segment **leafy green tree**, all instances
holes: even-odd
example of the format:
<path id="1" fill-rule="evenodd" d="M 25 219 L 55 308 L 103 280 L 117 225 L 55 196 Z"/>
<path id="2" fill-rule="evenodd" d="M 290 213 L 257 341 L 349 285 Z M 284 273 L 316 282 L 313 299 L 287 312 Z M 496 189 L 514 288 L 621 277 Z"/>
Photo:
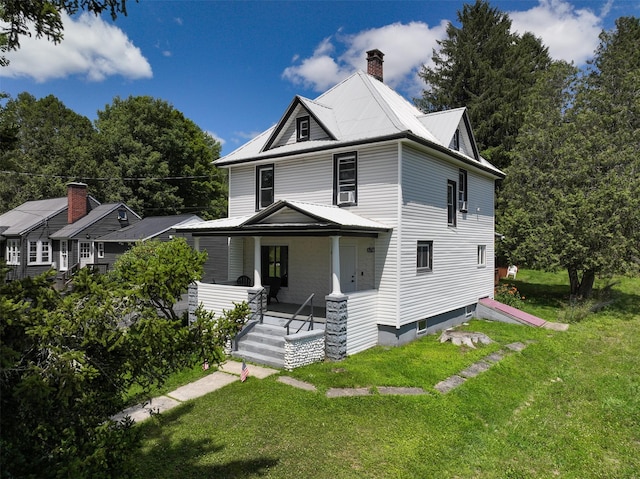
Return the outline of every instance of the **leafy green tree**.
<path id="1" fill-rule="evenodd" d="M 478 0 L 473 4 L 465 4 L 458 14 L 459 27 L 449 24 L 447 28 L 447 38 L 437 41 L 441 49 L 433 51 L 433 67 L 423 67 L 420 75 L 427 85 L 421 98 L 416 100 L 417 106 L 428 112 L 444 110 L 463 106 L 467 108 L 482 155 L 502 169 L 509 163 L 508 151 L 514 146 L 516 137 L 523 120 L 521 112 L 526 102 L 526 98 L 540 72 L 546 70 L 551 63 L 547 48 L 529 32 L 519 36 L 510 32 L 511 22 L 508 15 L 492 7 L 486 0 Z"/>
<path id="2" fill-rule="evenodd" d="M 220 145 L 181 113 L 165 101 L 145 96 L 124 99 L 116 98 L 99 113 L 95 124 L 98 131 L 97 154 L 104 164 L 114 165 L 119 173 L 110 188 L 109 200 L 120 199 L 145 215 L 165 215 L 186 212 L 199 213 L 206 218 L 218 218 L 226 213 L 226 179 L 223 173 L 212 165 L 212 161 L 219 157 Z"/>
<path id="3" fill-rule="evenodd" d="M 16 99 L 9 99 L 0 109 L 0 128 L 11 140 L 10 144 L 3 145 L 0 149 L 0 161 L 3 171 L 3 180 L 0 184 L 0 211 L 8 210 L 28 200 L 64 196 L 65 186 L 70 177 L 94 177 L 100 169 L 92 152 L 95 139 L 95 131 L 89 119 L 69 109 L 52 94 L 39 100 L 27 92 L 19 94 Z"/>
<path id="4" fill-rule="evenodd" d="M 142 256 L 148 267 L 156 272 L 164 270 L 157 263 L 168 260 L 167 244 L 175 253 L 172 264 L 179 269 L 174 281 L 164 273 L 148 275 L 141 271 L 124 282 L 121 270 L 109 275 L 96 275 L 83 268 L 75 277 L 73 290 L 62 293 L 53 289 L 50 274 L 0 285 L 0 406 L 3 412 L 0 416 L 0 468 L 3 477 L 53 478 L 66 477 L 80 478 L 123 477 L 130 473 L 139 438 L 130 421 L 115 422 L 109 418 L 124 408 L 124 396 L 133 384 L 141 385 L 147 393 L 152 386 L 161 384 L 172 372 L 205 360 L 213 362 L 223 358 L 221 347 L 245 320 L 248 308 L 245 302 L 221 319 L 198 309 L 196 321 L 189 325 L 168 315 L 159 314 L 152 299 L 166 291 L 176 295 L 187 290 L 186 286 L 203 273 L 200 255 L 185 255 L 183 242 L 171 242 L 161 246 L 157 244 L 136 246 L 133 256 Z M 0 274 L 4 274 L 7 266 L 0 264 Z M 127 267 L 134 262 L 122 262 L 119 267 Z M 156 255 L 154 248 L 164 250 Z"/>
<path id="5" fill-rule="evenodd" d="M 640 263 L 640 131 L 638 127 L 640 104 L 637 87 L 640 76 L 640 52 L 636 49 L 640 38 L 638 18 L 622 18 L 617 21 L 615 30 L 603 33 L 590 72 L 580 78 L 569 66 L 557 67 L 539 81 L 532 96 L 504 184 L 499 207 L 498 230 L 506 236 L 501 246 L 513 262 L 546 269 L 565 268 L 568 273 L 572 296 L 585 298 L 591 295 L 595 277 L 637 271 Z"/>
<path id="6" fill-rule="evenodd" d="M 36 38 L 44 37 L 55 43 L 62 41 L 64 28 L 61 15 L 62 11 L 72 15 L 83 9 L 97 15 L 108 9 L 114 21 L 119 14 L 126 15 L 126 0 L 30 0 L 26 1 L 14 0 L 0 0 L 0 51 L 3 52 L 20 49 L 20 37 L 31 36 L 30 25 L 35 31 Z M 0 59 L 0 66 L 4 66 L 9 63 L 3 55 Z"/>

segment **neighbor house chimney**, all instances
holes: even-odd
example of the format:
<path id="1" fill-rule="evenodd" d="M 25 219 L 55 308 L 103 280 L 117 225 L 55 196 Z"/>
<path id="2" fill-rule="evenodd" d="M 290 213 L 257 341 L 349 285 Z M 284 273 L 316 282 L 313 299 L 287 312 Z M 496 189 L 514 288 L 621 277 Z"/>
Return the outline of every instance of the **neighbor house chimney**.
<path id="1" fill-rule="evenodd" d="M 68 214 L 68 224 L 73 223 L 87 214 L 87 184 L 72 182 L 67 184 Z"/>
<path id="2" fill-rule="evenodd" d="M 383 83 L 383 58 L 384 54 L 379 50 L 375 49 L 373 50 L 367 51 L 367 73 L 375 78 Z"/>

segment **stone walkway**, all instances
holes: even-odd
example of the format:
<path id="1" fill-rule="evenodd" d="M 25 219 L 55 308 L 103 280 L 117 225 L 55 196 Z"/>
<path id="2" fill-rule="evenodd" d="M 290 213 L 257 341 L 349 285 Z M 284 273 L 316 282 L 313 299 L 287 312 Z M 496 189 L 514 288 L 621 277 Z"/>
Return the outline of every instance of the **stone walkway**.
<path id="1" fill-rule="evenodd" d="M 169 410 L 187 401 L 204 395 L 219 389 L 240 379 L 242 363 L 235 361 L 227 361 L 221 365 L 219 370 L 194 382 L 181 387 L 165 395 L 152 399 L 149 403 L 133 406 L 112 417 L 116 421 L 122 420 L 125 416 L 129 416 L 136 422 L 141 422 L 149 418 L 152 414 L 159 413 Z M 489 355 L 456 374 L 436 384 L 433 388 L 440 393 L 445 394 L 459 386 L 467 380 L 485 372 L 511 352 L 519 352 L 526 348 L 526 343 L 515 342 L 505 346 L 506 350 L 500 350 Z M 370 396 L 376 393 L 382 395 L 424 395 L 429 393 L 420 387 L 372 387 L 370 388 L 330 388 L 326 393 L 327 398 Z M 276 381 L 296 388 L 312 392 L 317 392 L 317 388 L 312 384 L 287 376 L 279 376 Z M 250 376 L 260 379 L 279 373 L 279 370 L 253 365 L 249 365 Z"/>
<path id="2" fill-rule="evenodd" d="M 234 361 L 227 361 L 220 366 L 219 370 L 212 373 L 194 382 L 181 387 L 160 397 L 154 398 L 148 403 L 133 406 L 112 417 L 116 421 L 122 420 L 125 416 L 129 416 L 136 422 L 140 422 L 149 418 L 152 414 L 159 413 L 169 410 L 191 399 L 197 398 L 221 388 L 240 379 L 242 363 Z M 278 370 L 254 365 L 249 365 L 250 377 L 262 379 L 279 372 Z"/>
<path id="3" fill-rule="evenodd" d="M 526 344 L 517 342 L 504 346 L 509 351 L 501 350 L 493 353 L 473 364 L 457 374 L 450 377 L 438 383 L 433 387 L 440 393 L 445 394 L 464 383 L 467 379 L 472 378 L 487 370 L 502 359 L 510 352 L 519 352 L 526 348 Z M 331 388 L 327 390 L 326 395 L 329 398 L 345 397 L 368 396 L 375 394 L 375 390 L 379 395 L 423 395 L 429 393 L 423 389 L 416 387 L 373 387 L 369 388 Z M 318 390 L 314 385 L 286 376 L 280 376 L 277 381 L 305 390 L 314 392 Z"/>

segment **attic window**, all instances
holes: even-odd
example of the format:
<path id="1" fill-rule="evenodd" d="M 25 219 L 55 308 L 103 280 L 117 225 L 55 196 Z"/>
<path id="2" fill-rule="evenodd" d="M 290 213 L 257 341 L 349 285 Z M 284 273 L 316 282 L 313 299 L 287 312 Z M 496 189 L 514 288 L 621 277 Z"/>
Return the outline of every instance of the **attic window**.
<path id="1" fill-rule="evenodd" d="M 457 151 L 461 150 L 460 149 L 460 130 L 458 129 L 456 129 L 452 142 L 452 148 Z"/>
<path id="2" fill-rule="evenodd" d="M 305 117 L 300 117 L 296 119 L 296 140 L 299 142 L 304 141 L 308 141 L 310 138 L 310 120 L 309 116 L 303 116 Z"/>
<path id="3" fill-rule="evenodd" d="M 121 221 L 126 221 L 127 219 L 127 213 L 125 209 L 119 209 L 118 212 L 118 220 Z"/>

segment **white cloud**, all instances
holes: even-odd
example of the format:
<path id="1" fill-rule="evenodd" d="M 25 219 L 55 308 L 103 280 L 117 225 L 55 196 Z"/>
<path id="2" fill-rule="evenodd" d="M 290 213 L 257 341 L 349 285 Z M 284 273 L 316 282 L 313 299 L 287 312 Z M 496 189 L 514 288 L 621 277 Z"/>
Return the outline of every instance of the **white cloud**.
<path id="1" fill-rule="evenodd" d="M 65 14 L 62 15 L 64 24 L 64 40 L 57 45 L 43 38 L 27 37 L 21 38 L 21 45 L 18 51 L 6 53 L 11 65 L 0 69 L 0 76 L 15 77 L 31 77 L 40 83 L 55 78 L 62 78 L 72 75 L 81 75 L 92 81 L 101 81 L 110 76 L 119 75 L 129 79 L 152 78 L 151 66 L 138 47 L 133 44 L 122 30 L 105 22 L 101 18 L 84 12 L 79 18 L 73 20 Z"/>
<path id="2" fill-rule="evenodd" d="M 395 88 L 400 88 L 412 94 L 418 93 L 423 85 L 417 74 L 423 65 L 431 63 L 432 49 L 437 47 L 436 40 L 444 36 L 448 21 L 444 21 L 432 28 L 422 22 L 413 22 L 406 24 L 396 23 L 350 35 L 339 32 L 333 37 L 325 38 L 318 46 L 311 57 L 302 59 L 299 64 L 293 65 L 285 69 L 282 76 L 296 84 L 300 84 L 317 91 L 323 91 L 337 83 L 357 70 L 366 70 L 366 51 L 379 48 L 384 54 L 384 82 Z M 343 54 L 335 55 L 336 44 L 342 45 Z M 295 55 L 294 62 L 299 61 L 299 56 Z"/>
<path id="3" fill-rule="evenodd" d="M 552 58 L 573 62 L 578 66 L 584 64 L 587 59 L 591 57 L 599 42 L 598 36 L 603 27 L 603 19 L 609 11 L 611 6 L 611 0 L 603 3 L 600 15 L 587 8 L 577 9 L 569 2 L 562 0 L 539 0 L 539 4 L 527 11 L 513 12 L 508 12 L 512 22 L 512 30 L 521 34 L 528 31 L 541 38 L 543 43 L 549 48 L 549 52 Z"/>
<path id="4" fill-rule="evenodd" d="M 205 134 L 209 135 L 211 137 L 215 140 L 219 142 L 222 146 L 226 143 L 226 141 L 214 132 L 210 131 L 205 131 Z"/>

